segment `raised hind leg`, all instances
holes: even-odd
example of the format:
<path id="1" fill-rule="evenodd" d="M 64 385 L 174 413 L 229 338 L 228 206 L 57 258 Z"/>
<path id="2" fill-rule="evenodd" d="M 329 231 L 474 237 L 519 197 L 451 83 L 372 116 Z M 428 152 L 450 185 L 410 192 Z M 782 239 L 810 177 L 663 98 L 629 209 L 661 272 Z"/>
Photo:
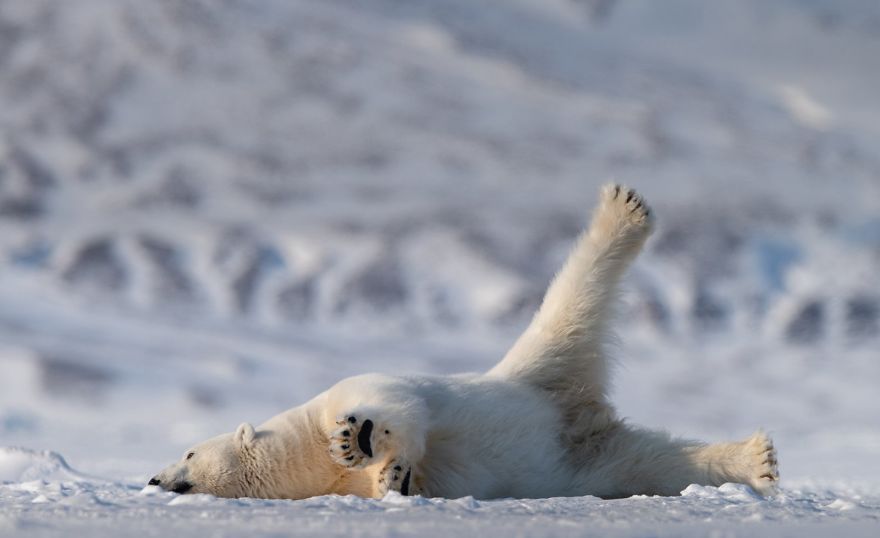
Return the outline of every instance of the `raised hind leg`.
<path id="1" fill-rule="evenodd" d="M 633 190 L 617 185 L 607 185 L 602 189 L 599 203 L 589 227 L 579 238 L 563 267 L 553 280 L 534 319 L 500 363 L 490 371 L 489 375 L 518 379 L 547 391 L 563 406 L 565 417 L 575 437 L 584 435 L 612 418 L 613 411 L 606 401 L 608 369 L 603 346 L 608 334 L 609 311 L 619 279 L 651 233 L 652 221 L 648 204 Z"/>

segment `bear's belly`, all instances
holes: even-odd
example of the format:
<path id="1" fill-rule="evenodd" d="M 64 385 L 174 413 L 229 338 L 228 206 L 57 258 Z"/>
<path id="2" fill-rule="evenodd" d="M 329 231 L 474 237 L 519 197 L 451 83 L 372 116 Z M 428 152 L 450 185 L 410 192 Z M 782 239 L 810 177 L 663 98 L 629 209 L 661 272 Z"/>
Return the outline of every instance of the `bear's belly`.
<path id="1" fill-rule="evenodd" d="M 482 499 L 505 497 L 546 497 L 568 494 L 571 475 L 564 449 L 560 443 L 561 423 L 558 409 L 538 392 L 522 386 L 478 377 L 470 386 L 458 386 L 445 398 L 429 402 L 432 414 L 432 423 L 428 434 L 425 457 L 417 466 L 416 475 L 422 483 L 422 489 L 427 495 L 453 498 L 469 496 Z"/>

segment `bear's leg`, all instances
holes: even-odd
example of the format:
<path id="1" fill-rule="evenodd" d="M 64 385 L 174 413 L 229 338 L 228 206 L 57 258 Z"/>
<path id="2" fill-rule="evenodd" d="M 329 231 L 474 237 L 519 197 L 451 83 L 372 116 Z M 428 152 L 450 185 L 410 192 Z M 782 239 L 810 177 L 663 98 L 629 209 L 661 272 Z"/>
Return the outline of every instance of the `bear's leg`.
<path id="1" fill-rule="evenodd" d="M 596 428 L 601 428 L 614 413 L 607 401 L 608 367 L 604 346 L 608 338 L 611 306 L 616 294 L 617 283 L 650 234 L 652 227 L 652 218 L 647 203 L 633 190 L 617 185 L 608 185 L 603 188 L 589 228 L 579 237 L 567 260 L 548 288 L 540 308 L 529 326 L 500 363 L 490 371 L 489 375 L 517 379 L 549 392 L 562 407 L 573 437 L 588 435 Z"/>
<path id="2" fill-rule="evenodd" d="M 586 471 L 582 485 L 584 491 L 604 497 L 624 497 L 640 494 L 677 495 L 690 484 L 718 486 L 727 482 L 747 484 L 763 496 L 775 492 L 779 477 L 776 452 L 771 439 L 761 431 L 740 442 L 709 444 L 673 438 L 664 432 L 631 428 L 621 424 L 615 432 L 611 433 Z"/>

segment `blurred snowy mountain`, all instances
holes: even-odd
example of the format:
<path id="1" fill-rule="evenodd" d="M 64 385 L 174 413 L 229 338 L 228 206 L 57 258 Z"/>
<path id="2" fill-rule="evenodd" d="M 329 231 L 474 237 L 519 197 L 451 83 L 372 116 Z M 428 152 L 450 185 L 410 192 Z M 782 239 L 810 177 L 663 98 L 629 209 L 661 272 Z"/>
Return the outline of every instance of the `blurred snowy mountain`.
<path id="1" fill-rule="evenodd" d="M 299 322 L 378 317 L 422 325 L 493 323 L 531 311 L 561 252 L 584 221 L 597 184 L 612 177 L 640 186 L 659 207 L 662 226 L 654 253 L 682 274 L 687 305 L 670 305 L 657 288 L 647 292 L 656 323 L 716 324 L 755 304 L 760 311 L 744 314 L 756 321 L 792 293 L 805 296 L 784 316 L 788 338 L 817 338 L 835 309 L 842 309 L 847 335 L 876 333 L 879 302 L 869 294 L 877 280 L 843 278 L 835 300 L 822 281 L 815 289 L 793 289 L 790 272 L 818 248 L 813 236 L 843 236 L 876 255 L 855 262 L 868 277 L 876 274 L 880 164 L 867 146 L 828 125 L 832 114 L 791 84 L 779 97 L 675 63 L 613 48 L 587 17 L 578 17 L 577 3 L 498 2 L 496 8 L 467 9 L 469 3 L 399 2 L 113 2 L 10 2 L 3 9 L 3 205 L 3 251 L 15 271 L 39 275 L 73 293 L 118 300 L 136 308 Z M 727 279 L 768 278 L 771 285 L 724 293 Z M 810 228 L 803 239 L 757 240 L 769 231 Z M 739 18 L 757 20 L 766 11 L 757 4 L 738 7 Z M 810 2 L 803 16 L 805 26 L 823 10 Z M 822 268 L 813 268 L 807 280 L 823 280 Z"/>
<path id="2" fill-rule="evenodd" d="M 813 428 L 795 418 L 810 405 L 827 410 L 824 424 L 863 427 L 880 338 L 880 8 L 872 1 L 793 0 L 705 2 L 647 0 L 136 0 L 0 1 L 0 434 L 25 444 L 52 438 L 69 423 L 65 443 L 104 406 L 138 405 L 166 392 L 179 395 L 118 419 L 119 448 L 145 443 L 144 424 L 161 431 L 156 416 L 175 416 L 182 402 L 212 414 L 176 422 L 179 432 L 164 442 L 179 448 L 222 422 L 233 425 L 222 405 L 250 403 L 254 413 L 290 406 L 342 375 L 366 370 L 440 371 L 487 368 L 526 322 L 578 230 L 585 224 L 600 184 L 617 180 L 640 189 L 653 204 L 660 226 L 631 275 L 622 318 L 626 355 L 645 350 L 631 377 L 653 370 L 657 388 L 637 391 L 621 383 L 623 406 L 638 418 L 657 418 L 640 394 L 693 393 L 694 398 L 671 402 L 689 410 L 668 423 L 703 421 L 693 431 L 748 428 L 757 412 L 732 417 L 728 401 L 695 409 L 721 383 L 731 393 L 760 386 L 765 393 L 751 409 L 777 405 L 781 392 L 797 402 L 770 421 L 795 423 L 797 433 Z M 794 377 L 820 375 L 816 385 L 779 392 Z M 718 368 L 731 370 L 724 380 L 709 379 Z"/>

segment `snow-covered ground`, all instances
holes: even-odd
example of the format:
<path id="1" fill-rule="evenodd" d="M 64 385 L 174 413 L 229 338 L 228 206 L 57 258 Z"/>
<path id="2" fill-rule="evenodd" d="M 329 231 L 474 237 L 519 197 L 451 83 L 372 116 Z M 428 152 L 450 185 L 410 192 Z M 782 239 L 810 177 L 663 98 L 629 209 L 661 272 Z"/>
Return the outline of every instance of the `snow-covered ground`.
<path id="1" fill-rule="evenodd" d="M 849 537 L 876 536 L 880 495 L 852 488 L 789 488 L 769 500 L 760 498 L 749 487 L 728 483 L 718 488 L 691 485 L 678 497 L 637 497 L 608 501 L 593 497 L 479 501 L 469 497 L 454 500 L 405 497 L 393 492 L 380 501 L 349 496 L 320 497 L 299 501 L 279 501 L 248 499 L 219 499 L 205 495 L 176 495 L 154 486 L 138 487 L 81 476 L 67 467 L 63 459 L 54 453 L 24 454 L 8 451 L 0 452 L 1 461 L 29 460 L 42 478 L 4 485 L 0 493 L 4 511 L 0 515 L 0 534 L 113 536 L 186 534 L 220 536 L 264 535 L 269 536 L 426 536 L 475 535 L 491 537 L 544 536 L 736 536 L 745 535 L 824 536 L 833 531 Z"/>
<path id="2" fill-rule="evenodd" d="M 880 397 L 880 98 L 880 8 L 871 0 L 718 1 L 566 0 L 77 1 L 6 0 L 0 11 L 0 534 L 120 534 L 257 534 L 390 535 L 398 533 L 516 535 L 876 534 L 880 523 Z M 627 280 L 621 311 L 615 401 L 631 420 L 708 440 L 743 437 L 761 425 L 773 434 L 779 450 L 783 493 L 765 501 L 741 487 L 689 488 L 681 498 L 507 500 L 503 501 L 326 498 L 291 502 L 184 497 L 141 489 L 148 478 L 194 442 L 298 404 L 342 377 L 367 371 L 444 373 L 487 369 L 522 328 L 591 208 L 599 185 L 611 179 L 638 187 L 656 210 L 659 228 Z"/>

